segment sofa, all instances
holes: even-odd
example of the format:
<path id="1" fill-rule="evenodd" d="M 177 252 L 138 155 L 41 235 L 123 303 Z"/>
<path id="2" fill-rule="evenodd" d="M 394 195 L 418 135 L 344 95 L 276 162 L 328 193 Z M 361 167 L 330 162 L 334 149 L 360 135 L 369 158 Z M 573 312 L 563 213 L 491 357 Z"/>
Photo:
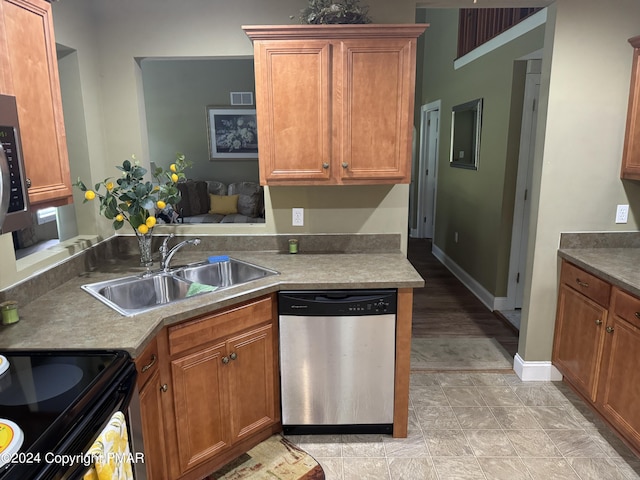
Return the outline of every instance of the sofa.
<path id="1" fill-rule="evenodd" d="M 264 223 L 264 189 L 256 182 L 241 182 L 231 183 L 227 185 L 218 181 L 188 180 L 177 184 L 182 197 L 175 209 L 178 215 L 178 222 L 188 224 L 213 223 Z"/>

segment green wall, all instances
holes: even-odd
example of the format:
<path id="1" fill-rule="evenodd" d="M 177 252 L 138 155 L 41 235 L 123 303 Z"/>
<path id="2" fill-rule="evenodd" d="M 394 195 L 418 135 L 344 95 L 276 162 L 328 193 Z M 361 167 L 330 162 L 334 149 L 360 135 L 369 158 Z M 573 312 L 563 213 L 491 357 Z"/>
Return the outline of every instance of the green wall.
<path id="1" fill-rule="evenodd" d="M 218 180 L 228 184 L 237 181 L 258 181 L 258 159 L 220 159 L 211 161 L 209 157 L 206 106 L 217 106 L 226 107 L 230 105 L 230 91 L 255 92 L 255 78 L 252 58 L 244 59 L 146 59 L 141 62 L 143 89 L 149 148 L 149 158 L 158 165 L 166 168 L 174 159 L 176 152 L 183 152 L 194 165 L 186 172 L 188 177 L 206 180 Z M 255 105 L 241 108 L 255 108 Z"/>
<path id="2" fill-rule="evenodd" d="M 423 83 L 421 96 L 423 105 L 441 99 L 441 114 L 437 182 L 436 216 L 434 244 L 494 296 L 506 296 L 509 251 L 514 200 L 513 196 L 517 170 L 519 134 L 524 81 L 524 62 L 515 62 L 522 57 L 543 47 L 544 27 L 540 27 L 456 70 L 453 65 L 456 57 L 458 10 L 451 9 L 427 10 L 427 22 L 431 25 L 425 35 Z M 451 107 L 476 99 L 483 98 L 482 130 L 480 144 L 480 156 L 477 170 L 453 168 L 449 165 L 450 151 Z"/>

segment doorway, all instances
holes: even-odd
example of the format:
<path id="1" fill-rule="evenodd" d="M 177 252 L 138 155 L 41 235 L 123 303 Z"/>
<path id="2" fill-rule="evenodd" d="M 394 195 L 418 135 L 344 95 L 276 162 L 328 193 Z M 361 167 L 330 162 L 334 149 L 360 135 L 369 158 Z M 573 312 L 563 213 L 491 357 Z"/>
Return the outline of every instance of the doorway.
<path id="1" fill-rule="evenodd" d="M 420 120 L 420 141 L 418 176 L 417 228 L 414 237 L 423 238 L 433 238 L 434 233 L 436 200 L 438 147 L 441 101 L 439 100 L 422 106 Z"/>
<path id="2" fill-rule="evenodd" d="M 527 71 L 525 85 L 524 100 L 516 185 L 516 193 L 514 209 L 507 295 L 507 302 L 506 309 L 517 310 L 522 309 L 524 294 L 524 286 L 530 218 L 530 200 L 531 194 L 533 161 L 535 150 L 536 131 L 540 85 L 540 76 L 541 60 L 536 59 L 527 61 Z"/>

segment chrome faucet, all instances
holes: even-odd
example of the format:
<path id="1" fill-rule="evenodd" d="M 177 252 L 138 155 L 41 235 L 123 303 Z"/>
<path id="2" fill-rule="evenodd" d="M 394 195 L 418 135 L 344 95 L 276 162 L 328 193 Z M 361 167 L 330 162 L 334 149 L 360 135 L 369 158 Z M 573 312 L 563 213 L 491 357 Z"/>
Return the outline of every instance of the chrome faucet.
<path id="1" fill-rule="evenodd" d="M 170 249 L 168 247 L 168 241 L 176 236 L 172 233 L 165 237 L 160 248 L 161 259 L 160 266 L 161 271 L 166 272 L 170 271 L 170 263 L 172 258 L 179 249 L 188 244 L 193 245 L 199 245 L 201 241 L 200 238 L 195 238 L 186 240 L 179 243 L 174 246 Z"/>

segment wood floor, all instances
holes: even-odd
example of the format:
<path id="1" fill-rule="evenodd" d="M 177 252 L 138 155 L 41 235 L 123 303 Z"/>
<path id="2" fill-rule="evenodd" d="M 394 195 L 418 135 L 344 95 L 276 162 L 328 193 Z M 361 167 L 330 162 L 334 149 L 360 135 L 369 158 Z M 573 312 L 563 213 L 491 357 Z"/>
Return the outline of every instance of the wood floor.
<path id="1" fill-rule="evenodd" d="M 492 312 L 486 307 L 446 268 L 431 254 L 431 240 L 410 238 L 408 244 L 408 259 L 425 280 L 425 288 L 414 289 L 413 320 L 413 335 L 417 337 L 442 337 L 455 336 L 495 338 L 510 355 L 517 353 L 518 333 L 515 328 Z"/>

